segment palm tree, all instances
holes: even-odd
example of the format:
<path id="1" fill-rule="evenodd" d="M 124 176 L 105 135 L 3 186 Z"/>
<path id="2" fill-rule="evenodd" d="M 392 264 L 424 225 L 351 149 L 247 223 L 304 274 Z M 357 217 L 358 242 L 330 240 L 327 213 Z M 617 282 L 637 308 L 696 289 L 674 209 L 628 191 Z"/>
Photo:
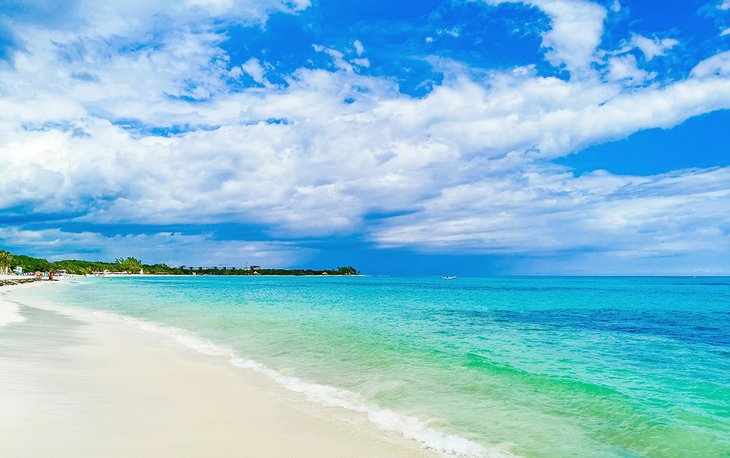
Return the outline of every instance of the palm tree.
<path id="1" fill-rule="evenodd" d="M 13 255 L 6 251 L 0 249 L 0 274 L 7 274 L 12 265 L 13 261 Z"/>

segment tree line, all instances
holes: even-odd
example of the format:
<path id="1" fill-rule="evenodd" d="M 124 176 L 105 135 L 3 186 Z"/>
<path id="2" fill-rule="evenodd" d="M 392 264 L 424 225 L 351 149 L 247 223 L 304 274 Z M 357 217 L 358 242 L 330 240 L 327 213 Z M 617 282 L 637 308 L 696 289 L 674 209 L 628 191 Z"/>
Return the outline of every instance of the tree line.
<path id="1" fill-rule="evenodd" d="M 225 268 L 215 267 L 196 269 L 189 267 L 172 267 L 164 263 L 152 264 L 145 264 L 135 257 L 119 258 L 112 262 L 76 260 L 65 260 L 52 262 L 42 258 L 37 258 L 24 255 L 16 255 L 0 249 L 0 273 L 6 272 L 19 265 L 25 272 L 32 272 L 65 271 L 71 274 L 86 275 L 98 272 L 124 272 L 134 274 L 142 272 L 146 274 L 171 275 L 283 275 L 295 276 L 316 275 L 356 275 L 360 272 L 352 266 L 345 266 L 334 269 L 315 270 L 311 269 L 273 269 Z"/>

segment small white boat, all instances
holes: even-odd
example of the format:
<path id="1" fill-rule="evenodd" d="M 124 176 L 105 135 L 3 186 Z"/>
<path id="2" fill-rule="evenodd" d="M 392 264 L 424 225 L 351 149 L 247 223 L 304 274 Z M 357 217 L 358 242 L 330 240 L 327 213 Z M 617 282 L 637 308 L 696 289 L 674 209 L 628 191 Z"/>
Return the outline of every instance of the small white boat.
<path id="1" fill-rule="evenodd" d="M 449 280 L 453 280 L 457 278 L 456 276 L 441 276 L 441 279 Z"/>

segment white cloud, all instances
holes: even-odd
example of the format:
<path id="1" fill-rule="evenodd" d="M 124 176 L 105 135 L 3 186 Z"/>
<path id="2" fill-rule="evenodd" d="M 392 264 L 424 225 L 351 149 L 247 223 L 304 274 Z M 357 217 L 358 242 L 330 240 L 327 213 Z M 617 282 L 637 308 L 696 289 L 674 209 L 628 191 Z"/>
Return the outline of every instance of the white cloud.
<path id="1" fill-rule="evenodd" d="M 350 59 L 346 58 L 344 53 L 335 49 L 315 44 L 312 48 L 317 52 L 325 53 L 333 59 L 333 63 L 336 68 L 347 72 L 354 72 L 356 67 L 366 68 L 370 66 L 370 61 L 366 58 L 359 57 Z M 355 45 L 357 56 L 361 55 L 364 50 L 361 44 L 358 47 L 359 41 L 355 41 Z"/>
<path id="2" fill-rule="evenodd" d="M 718 7 L 721 10 L 730 10 L 730 0 L 723 0 L 722 3 L 719 4 Z"/>
<path id="3" fill-rule="evenodd" d="M 631 45 L 641 50 L 644 54 L 647 61 L 651 61 L 655 56 L 664 56 L 667 51 L 680 43 L 675 39 L 669 38 L 658 39 L 660 38 L 648 38 L 638 34 L 632 34 Z"/>
<path id="4" fill-rule="evenodd" d="M 212 20 L 235 24 L 260 25 L 266 22 L 270 14 L 279 12 L 294 13 L 310 7 L 310 0 L 186 0 L 172 3 L 162 0 L 127 0 L 123 2 L 100 2 L 93 0 L 66 0 L 62 2 L 51 0 L 38 0 L 31 2 L 25 2 L 22 8 L 10 8 L 5 11 L 0 11 L 0 18 L 7 16 L 10 20 L 5 22 L 21 37 L 33 37 L 33 32 L 26 29 L 40 27 L 46 30 L 62 31 L 69 34 L 82 34 L 89 38 L 101 36 L 118 38 L 144 35 L 153 30 L 157 33 L 173 30 L 188 30 L 207 27 Z"/>
<path id="5" fill-rule="evenodd" d="M 590 73 L 590 65 L 595 59 L 595 51 L 600 43 L 603 32 L 603 24 L 607 14 L 605 8 L 598 4 L 584 0 L 484 0 L 490 3 L 497 4 L 512 2 L 524 3 L 538 8 L 546 13 L 550 17 L 552 24 L 551 29 L 544 33 L 542 45 L 549 50 L 546 57 L 554 65 L 564 64 L 567 69 L 579 77 Z"/>
<path id="6" fill-rule="evenodd" d="M 727 29 L 722 30 L 720 34 L 720 36 L 726 36 L 730 35 L 730 28 L 725 28 Z"/>
<path id="7" fill-rule="evenodd" d="M 609 70 L 608 74 L 608 78 L 613 81 L 624 80 L 628 80 L 638 84 L 656 77 L 655 73 L 639 69 L 637 63 L 636 58 L 632 55 L 627 55 L 610 58 L 608 61 L 608 66 Z"/>
<path id="8" fill-rule="evenodd" d="M 506 254 L 553 253 L 568 250 L 585 250 L 636 259 L 701 252 L 727 252 L 730 248 L 730 222 L 726 210 L 730 205 L 730 167 L 707 171 L 689 170 L 651 177 L 616 176 L 599 171 L 576 178 L 562 168 L 542 169 L 527 168 L 508 175 L 497 181 L 486 179 L 481 182 L 444 189 L 438 196 L 423 203 L 420 211 L 388 221 L 376 235 L 377 240 L 388 246 L 411 246 L 415 243 L 425 250 L 440 250 L 467 247 L 473 252 Z M 730 263 L 723 263 L 724 272 L 730 271 Z"/>
<path id="9" fill-rule="evenodd" d="M 354 46 L 357 54 L 359 56 L 363 55 L 365 51 L 365 49 L 363 45 L 360 41 L 361 40 L 355 40 L 353 43 Z"/>
<path id="10" fill-rule="evenodd" d="M 353 72 L 354 70 L 352 63 L 346 60 L 342 52 L 334 49 L 325 47 L 320 45 L 313 45 L 313 48 L 315 51 L 324 53 L 332 57 L 334 65 L 337 69 L 342 70 L 349 72 Z"/>
<path id="11" fill-rule="evenodd" d="M 265 75 L 266 71 L 263 65 L 255 58 L 251 58 L 247 61 L 241 65 L 242 70 L 252 78 L 256 82 L 262 85 L 266 86 L 270 85 L 269 81 L 266 79 Z"/>
<path id="12" fill-rule="evenodd" d="M 512 74 L 515 76 L 533 76 L 537 74 L 537 72 L 534 64 L 530 64 L 532 65 L 516 67 L 512 69 Z"/>
<path id="13" fill-rule="evenodd" d="M 730 76 L 730 51 L 725 51 L 709 58 L 699 63 L 692 71 L 692 75 L 697 78 L 720 77 L 725 77 Z"/>
<path id="14" fill-rule="evenodd" d="M 365 58 L 356 58 L 351 60 L 352 64 L 353 64 L 360 67 L 366 68 L 370 67 L 370 63 L 369 59 Z"/>
<path id="15" fill-rule="evenodd" d="M 106 221 L 191 222 L 232 220 L 266 224 L 297 233 L 321 234 L 353 230 L 366 212 L 408 210 L 434 191 L 480 178 L 485 163 L 496 161 L 509 169 L 542 157 L 558 157 L 597 141 L 620 138 L 642 128 L 671 126 L 691 116 L 730 105 L 730 82 L 716 74 L 724 63 L 717 57 L 698 65 L 693 77 L 663 88 L 648 88 L 623 95 L 622 87 L 589 82 L 578 83 L 526 75 L 496 74 L 486 87 L 463 76 L 418 100 L 399 95 L 391 83 L 346 72 L 303 70 L 291 79 L 288 89 L 221 95 L 210 82 L 215 100 L 191 105 L 150 92 L 146 101 L 135 98 L 133 85 L 143 84 L 129 77 L 128 65 L 107 64 L 107 69 L 97 71 L 101 81 L 112 81 L 119 87 L 113 98 L 94 88 L 101 84 L 64 78 L 56 86 L 49 81 L 41 101 L 17 92 L 5 102 L 0 122 L 6 134 L 0 152 L 6 158 L 0 203 L 3 208 L 31 204 L 37 212 L 90 211 L 89 219 Z M 222 127 L 171 138 L 131 136 L 107 120 L 88 114 L 91 109 L 156 125 L 170 125 L 183 120 Z M 141 78 L 153 73 L 156 59 L 145 59 Z M 171 83 L 158 81 L 160 91 L 172 92 Z M 61 127 L 42 127 L 60 119 L 69 124 Z M 268 119 L 282 119 L 280 124 L 267 124 Z M 349 96 L 356 103 L 344 103 Z M 27 131 L 27 125 L 41 126 Z"/>
<path id="16" fill-rule="evenodd" d="M 636 87 L 654 75 L 639 69 L 632 55 L 611 57 L 606 82 L 586 73 L 599 42 L 605 10 L 585 1 L 529 1 L 549 13 L 555 27 L 543 37 L 554 61 L 582 75 L 569 81 L 539 75 L 533 66 L 490 72 L 476 79 L 463 65 L 450 65 L 445 81 L 423 97 L 404 96 L 392 79 L 363 76 L 353 70 L 370 65 L 357 43 L 346 53 L 322 46 L 314 48 L 332 58 L 336 70 L 298 69 L 280 87 L 268 84 L 268 65 L 255 59 L 234 67 L 220 45 L 224 37 L 209 30 L 171 29 L 154 38 L 154 46 L 124 47 L 130 43 L 148 43 L 144 26 L 111 14 L 114 30 L 132 30 L 121 44 L 98 32 L 94 23 L 76 32 L 32 27 L 24 31 L 28 50 L 17 55 L 13 68 L 0 68 L 0 208 L 3 212 L 66 213 L 86 222 L 173 224 L 231 222 L 266 226 L 275 236 L 324 235 L 358 231 L 367 213 L 414 212 L 412 216 L 384 219 L 380 226 L 367 225 L 365 235 L 387 245 L 498 252 L 571 249 L 577 247 L 661 255 L 703 248 L 701 236 L 720 244 L 727 219 L 719 210 L 727 197 L 699 188 L 711 180 L 728 188 L 726 169 L 640 178 L 599 173 L 578 178 L 545 162 L 597 142 L 621 138 L 644 128 L 673 126 L 690 117 L 730 106 L 730 60 L 724 52 L 699 63 L 687 77 L 661 85 Z M 78 239 L 63 233 L 75 246 L 89 246 L 107 258 L 125 254 L 136 245 L 175 262 L 174 249 L 155 251 L 155 242 L 164 247 L 201 245 L 225 259 L 238 248 L 203 236 L 157 235 Z M 264 87 L 232 90 L 228 83 L 245 72 Z M 192 131 L 169 137 L 147 135 L 152 128 Z M 302 254 L 289 245 L 279 245 L 284 263 Z M 211 11 L 230 11 L 231 1 L 209 4 Z M 695 223 L 675 213 L 682 208 L 694 208 Z M 211 13 L 198 5 L 179 16 Z M 40 239 L 63 239 L 45 231 Z M 143 6 L 132 2 L 124 14 Z M 662 229 L 649 235 L 653 223 Z M 276 249 L 254 244 L 263 252 Z M 23 240 L 18 232 L 5 237 Z"/>

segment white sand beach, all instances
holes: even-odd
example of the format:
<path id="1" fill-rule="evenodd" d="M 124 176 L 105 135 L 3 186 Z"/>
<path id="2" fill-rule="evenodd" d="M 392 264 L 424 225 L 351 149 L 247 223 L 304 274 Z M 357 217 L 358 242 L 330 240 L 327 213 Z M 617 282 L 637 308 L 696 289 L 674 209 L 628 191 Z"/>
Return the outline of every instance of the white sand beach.
<path id="1" fill-rule="evenodd" d="M 47 303 L 11 303 L 13 288 L 45 288 L 59 286 L 51 284 L 35 284 L 0 288 L 0 448 L 2 457 L 218 457 L 241 456 L 331 456 L 346 457 L 429 456 L 415 442 L 374 429 L 365 419 L 343 409 L 322 407 L 309 403 L 298 394 L 287 391 L 259 374 L 229 366 L 227 360 L 201 355 L 163 335 L 147 332 L 127 323 L 88 312 L 60 309 Z"/>

